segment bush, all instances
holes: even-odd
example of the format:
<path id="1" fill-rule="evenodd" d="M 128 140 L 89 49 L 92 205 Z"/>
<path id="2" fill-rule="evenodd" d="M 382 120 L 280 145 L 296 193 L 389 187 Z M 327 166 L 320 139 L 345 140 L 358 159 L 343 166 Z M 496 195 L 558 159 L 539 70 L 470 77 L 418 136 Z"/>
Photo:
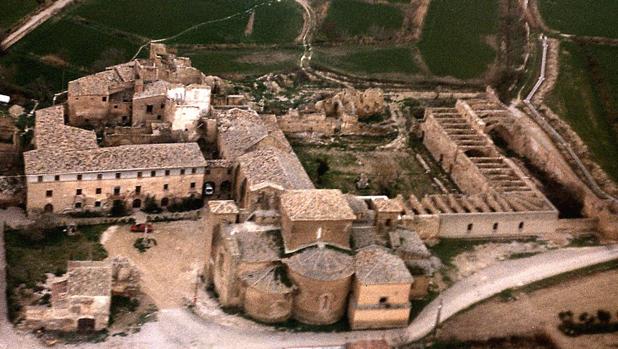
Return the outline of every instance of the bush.
<path id="1" fill-rule="evenodd" d="M 147 213 L 155 214 L 157 213 L 161 213 L 162 211 L 161 207 L 157 204 L 156 197 L 152 196 L 147 196 L 145 200 L 144 205 L 143 211 Z"/>
<path id="2" fill-rule="evenodd" d="M 126 206 L 124 201 L 120 200 L 114 200 L 113 203 L 110 213 L 112 217 L 119 217 L 126 216 L 128 213 Z"/>
<path id="3" fill-rule="evenodd" d="M 139 237 L 141 238 L 136 239 L 133 245 L 140 253 L 144 253 L 145 252 L 150 248 L 157 245 L 157 243 L 156 239 L 152 238 L 145 238 Z"/>
<path id="4" fill-rule="evenodd" d="M 185 198 L 179 201 L 173 201 L 168 207 L 168 211 L 173 212 L 179 212 L 195 210 L 199 209 L 203 207 L 204 202 L 202 198 L 196 198 L 191 197 Z"/>

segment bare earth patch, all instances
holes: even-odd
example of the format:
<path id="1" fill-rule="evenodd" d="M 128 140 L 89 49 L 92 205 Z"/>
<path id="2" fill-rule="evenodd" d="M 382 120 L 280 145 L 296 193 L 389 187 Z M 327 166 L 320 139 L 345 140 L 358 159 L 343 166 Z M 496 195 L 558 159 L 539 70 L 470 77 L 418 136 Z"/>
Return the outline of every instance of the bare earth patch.
<path id="1" fill-rule="evenodd" d="M 154 223 L 155 232 L 149 235 L 157 241 L 157 245 L 142 253 L 133 247 L 134 240 L 144 235 L 140 233 L 130 233 L 128 225 L 120 226 L 114 230 L 110 229 L 104 235 L 103 243 L 110 256 L 126 256 L 137 266 L 142 273 L 142 292 L 148 295 L 159 309 L 174 308 L 182 307 L 186 299 L 191 299 L 194 294 L 197 277 L 201 272 L 204 264 L 205 244 L 206 235 L 201 221 L 179 221 L 164 223 Z"/>

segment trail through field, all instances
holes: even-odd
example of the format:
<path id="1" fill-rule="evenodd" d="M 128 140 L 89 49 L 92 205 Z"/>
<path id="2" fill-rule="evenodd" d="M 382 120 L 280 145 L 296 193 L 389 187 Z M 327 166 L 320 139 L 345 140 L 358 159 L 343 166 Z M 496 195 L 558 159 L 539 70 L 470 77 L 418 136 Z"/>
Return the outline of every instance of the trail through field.
<path id="1" fill-rule="evenodd" d="M 212 20 L 205 21 L 191 26 L 184 30 L 174 35 L 167 37 L 158 39 L 154 39 L 150 40 L 141 46 L 139 48 L 135 55 L 131 59 L 131 61 L 137 58 L 143 49 L 147 46 L 152 43 L 162 43 L 168 41 L 173 40 L 187 33 L 202 27 L 206 25 L 211 24 L 223 22 L 240 16 L 254 13 L 257 8 L 264 6 L 273 4 L 276 0 L 268 0 L 254 5 L 249 8 L 227 16 L 220 18 Z"/>

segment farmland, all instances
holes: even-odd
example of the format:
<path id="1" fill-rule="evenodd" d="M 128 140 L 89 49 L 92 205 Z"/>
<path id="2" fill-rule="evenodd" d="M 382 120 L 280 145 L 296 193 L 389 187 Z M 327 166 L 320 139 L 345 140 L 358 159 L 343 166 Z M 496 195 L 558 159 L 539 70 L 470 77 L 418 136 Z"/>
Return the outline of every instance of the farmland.
<path id="1" fill-rule="evenodd" d="M 320 35 L 329 40 L 339 40 L 357 36 L 371 36 L 383 39 L 387 38 L 392 35 L 401 28 L 403 21 L 403 15 L 400 9 L 386 4 L 371 4 L 357 0 L 336 0 L 331 1 L 328 13 L 320 29 Z"/>
<path id="2" fill-rule="evenodd" d="M 38 7 L 38 2 L 35 0 L 2 0 L 0 3 L 0 33 L 8 29 L 17 22 L 23 17 Z"/>
<path id="3" fill-rule="evenodd" d="M 592 1 L 570 0 L 539 0 L 539 8 L 546 24 L 553 29 L 569 34 L 618 38 L 618 27 L 616 24 L 616 15 L 618 12 L 618 2 L 614 0 L 596 0 Z"/>
<path id="4" fill-rule="evenodd" d="M 470 79 L 482 75 L 493 61 L 496 55 L 495 50 L 489 43 L 497 31 L 498 23 L 498 5 L 496 1 L 478 0 L 433 0 L 430 6 L 419 47 L 426 63 L 433 74 L 439 76 L 450 76 L 461 79 Z"/>
<path id="5" fill-rule="evenodd" d="M 314 58 L 314 63 L 319 66 L 323 66 L 334 70 L 353 75 L 359 73 L 368 76 L 403 75 L 417 74 L 419 70 L 414 61 L 412 51 L 409 47 L 403 46 L 377 47 L 366 46 L 361 48 L 351 47 L 323 48 L 318 48 L 315 53 Z"/>
<path id="6" fill-rule="evenodd" d="M 613 179 L 618 179 L 618 136 L 616 126 L 618 122 L 617 108 L 618 70 L 615 64 L 615 60 L 618 55 L 618 49 L 614 47 L 587 45 L 580 45 L 570 42 L 563 42 L 560 55 L 560 72 L 556 86 L 547 102 L 554 111 L 570 124 L 587 145 L 594 158 Z"/>

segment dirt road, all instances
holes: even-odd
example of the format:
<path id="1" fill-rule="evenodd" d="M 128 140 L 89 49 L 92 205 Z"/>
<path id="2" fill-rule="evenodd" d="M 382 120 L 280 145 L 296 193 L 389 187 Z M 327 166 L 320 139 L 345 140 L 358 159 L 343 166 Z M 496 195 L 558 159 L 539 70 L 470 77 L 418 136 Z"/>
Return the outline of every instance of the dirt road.
<path id="1" fill-rule="evenodd" d="M 21 26 L 6 37 L 0 44 L 0 50 L 6 50 L 40 25 L 59 12 L 64 8 L 73 2 L 73 0 L 57 0 L 48 7 L 37 13 L 30 18 Z"/>

